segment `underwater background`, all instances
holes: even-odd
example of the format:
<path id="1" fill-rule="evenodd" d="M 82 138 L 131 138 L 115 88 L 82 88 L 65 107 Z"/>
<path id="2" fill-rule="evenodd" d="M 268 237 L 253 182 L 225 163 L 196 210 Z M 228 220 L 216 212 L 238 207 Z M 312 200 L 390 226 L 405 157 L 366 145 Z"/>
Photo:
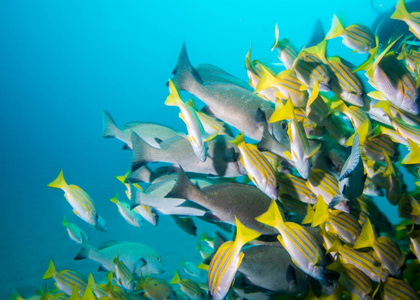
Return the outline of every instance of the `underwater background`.
<path id="1" fill-rule="evenodd" d="M 137 241 L 152 246 L 162 257 L 167 270 L 160 277 L 170 280 L 182 260 L 200 262 L 200 255 L 195 249 L 197 238 L 188 235 L 176 226 L 170 217 L 161 214 L 157 228 L 144 221 L 142 228 L 135 228 L 126 223 L 110 200 L 118 190 L 121 199 L 125 190 L 115 177 L 126 173 L 129 169 L 132 156 L 131 151 L 122 151 L 122 143 L 113 139 L 102 139 L 102 111 L 107 110 L 119 126 L 130 121 L 156 122 L 186 133 L 184 124 L 178 117 L 178 110 L 163 104 L 169 93 L 166 84 L 177 61 L 182 42 L 186 42 L 192 64 L 211 63 L 247 82 L 245 56 L 252 42 L 253 57 L 267 64 L 278 62 L 277 53 L 270 50 L 274 42 L 274 24 L 278 24 L 281 37 L 287 38 L 299 49 L 309 41 L 317 19 L 321 19 L 325 32 L 329 29 L 333 14 L 340 16 L 344 24 L 359 24 L 370 26 L 378 14 L 376 10 L 385 11 L 396 5 L 394 1 L 371 1 L 363 0 L 341 1 L 211 1 L 83 0 L 43 1 L 3 0 L 0 4 L 0 52 L 1 146 L 0 165 L 1 169 L 0 266 L 0 299 L 7 299 L 16 288 L 22 295 L 30 295 L 46 283 L 41 280 L 51 257 L 58 269 L 78 270 L 86 276 L 93 271 L 96 279 L 98 264 L 90 260 L 76 261 L 72 260 L 81 247 L 70 239 L 61 223 L 65 215 L 91 235 L 91 244 L 98 245 L 107 240 Z M 92 197 L 100 213 L 108 223 L 108 232 L 98 232 L 74 215 L 62 192 L 47 187 L 62 168 L 67 182 L 78 185 Z M 329 53 L 351 58 L 352 63 L 359 64 L 366 59 L 367 54 L 350 54 L 351 50 L 342 45 L 340 38 L 329 41 Z M 398 220 L 398 212 L 385 201 L 378 200 L 381 208 L 395 224 Z M 197 220 L 198 234 L 212 230 L 212 226 Z"/>

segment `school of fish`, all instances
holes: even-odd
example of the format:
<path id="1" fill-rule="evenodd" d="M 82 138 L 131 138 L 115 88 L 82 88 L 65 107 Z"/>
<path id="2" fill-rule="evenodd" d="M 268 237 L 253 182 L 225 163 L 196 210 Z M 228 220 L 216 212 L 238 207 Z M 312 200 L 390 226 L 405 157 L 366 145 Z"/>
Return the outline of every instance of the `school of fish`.
<path id="1" fill-rule="evenodd" d="M 409 2 L 399 0 L 388 19 L 405 23 L 408 29 L 401 35 L 390 35 L 382 41 L 372 28 L 356 24 L 345 26 L 333 15 L 331 27 L 326 36 L 318 30 L 310 42 L 299 51 L 286 39 L 281 39 L 281 29 L 275 26 L 275 43 L 270 51 L 277 51 L 283 69 L 251 59 L 251 49 L 244 59 L 249 82 L 245 82 L 213 65 L 204 62 L 195 66 L 191 63 L 184 43 L 171 79 L 167 83 L 169 90 L 165 104 L 173 107 L 186 126 L 186 134 L 154 123 L 130 122 L 119 128 L 107 112 L 103 112 L 103 137 L 121 139 L 125 149 L 132 151 L 133 157 L 129 173 L 116 177 L 125 187 L 125 200 L 117 194 L 110 199 L 124 219 L 133 226 L 140 228 L 145 220 L 157 227 L 159 215 L 170 215 L 178 226 L 189 235 L 197 236 L 196 217 L 214 225 L 215 231 L 198 236 L 197 248 L 203 260 L 199 262 L 182 262 L 170 283 L 159 277 L 165 270 L 164 262 L 155 250 L 141 242 L 107 241 L 97 247 L 90 244 L 89 237 L 81 228 L 64 217 L 63 224 L 72 240 L 82 246 L 75 260 L 88 259 L 95 261 L 107 275 L 103 282 L 68 269 L 58 271 L 51 260 L 42 279 L 54 281 L 55 289 L 42 290 L 27 298 L 16 293 L 10 299 L 212 299 L 420 299 L 420 11 L 413 11 Z M 96 209 L 93 199 L 80 187 L 67 184 L 61 170 L 59 176 L 47 186 L 62 190 L 75 215 L 97 230 L 107 231 L 107 224 Z M 343 43 L 357 55 L 367 57 L 359 67 L 342 58 L 328 53 L 328 41 L 340 37 Z M 387 201 L 398 208 L 401 223 L 393 226 L 380 208 L 380 201 Z M 189 93 L 194 99 L 185 98 Z"/>

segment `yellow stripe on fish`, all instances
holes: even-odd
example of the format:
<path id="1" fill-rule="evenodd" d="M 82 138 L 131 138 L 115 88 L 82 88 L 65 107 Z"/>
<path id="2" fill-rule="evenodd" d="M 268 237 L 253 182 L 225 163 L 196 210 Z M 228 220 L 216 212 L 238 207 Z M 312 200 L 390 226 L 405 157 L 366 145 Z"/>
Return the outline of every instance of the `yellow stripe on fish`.
<path id="1" fill-rule="evenodd" d="M 300 200 L 305 203 L 315 204 L 317 200 L 316 196 L 308 187 L 305 180 L 301 178 L 291 175 L 286 174 L 282 174 L 278 177 L 279 187 L 279 194 L 286 194 Z"/>
<path id="2" fill-rule="evenodd" d="M 420 299 L 418 294 L 415 289 L 408 284 L 408 283 L 403 280 L 390 277 L 385 281 L 384 288 L 383 295 L 384 293 L 384 299 L 389 300 L 418 300 Z"/>

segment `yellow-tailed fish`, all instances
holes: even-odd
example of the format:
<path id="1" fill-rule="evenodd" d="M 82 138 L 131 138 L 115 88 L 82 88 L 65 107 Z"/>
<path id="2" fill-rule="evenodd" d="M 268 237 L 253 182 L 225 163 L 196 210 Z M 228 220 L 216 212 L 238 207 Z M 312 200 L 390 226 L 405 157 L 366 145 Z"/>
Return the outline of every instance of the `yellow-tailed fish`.
<path id="1" fill-rule="evenodd" d="M 215 134 L 226 135 L 230 135 L 226 129 L 224 123 L 223 123 L 219 121 L 215 118 L 204 113 L 199 111 L 196 111 L 197 115 L 201 122 L 205 131 L 207 136 L 212 136 Z"/>
<path id="2" fill-rule="evenodd" d="M 373 254 L 377 260 L 381 262 L 383 268 L 385 268 L 391 275 L 396 276 L 398 272 L 404 261 L 404 257 L 401 251 L 396 243 L 387 237 L 383 236 L 376 238 L 373 228 L 369 219 L 366 219 L 363 225 L 362 230 L 359 236 L 354 244 L 354 249 L 366 248 L 369 247 L 374 250 Z"/>
<path id="3" fill-rule="evenodd" d="M 182 267 L 184 272 L 191 276 L 196 277 L 200 277 L 203 273 L 203 271 L 196 266 L 197 265 L 190 261 L 181 261 L 181 267 Z M 211 252 L 215 251 L 214 250 L 214 248 L 210 248 L 212 249 Z"/>
<path id="4" fill-rule="evenodd" d="M 182 101 L 177 90 L 172 81 L 169 81 L 169 86 L 170 94 L 167 98 L 164 104 L 171 106 L 177 106 L 181 109 L 180 117 L 185 123 L 187 127 L 188 134 L 188 138 L 195 153 L 200 160 L 204 162 L 207 157 L 207 146 L 205 142 L 205 132 L 202 124 L 196 112 L 193 108 Z"/>
<path id="5" fill-rule="evenodd" d="M 420 299 L 418 293 L 418 292 L 405 281 L 400 279 L 390 277 L 389 276 L 384 285 L 383 298 L 383 299 L 388 300 L 416 300 Z"/>
<path id="6" fill-rule="evenodd" d="M 420 230 L 416 230 L 410 234 L 410 240 L 411 244 L 410 245 L 410 249 L 417 258 L 417 261 L 420 262 Z"/>
<path id="7" fill-rule="evenodd" d="M 87 281 L 84 276 L 74 271 L 70 270 L 65 270 L 57 271 L 54 264 L 52 260 L 50 260 L 48 268 L 43 277 L 45 279 L 53 278 L 58 289 L 68 295 L 72 294 L 75 287 L 78 289 L 80 295 L 82 295 L 87 285 Z"/>
<path id="8" fill-rule="evenodd" d="M 260 236 L 260 233 L 245 227 L 235 217 L 237 231 L 235 240 L 224 243 L 218 249 L 210 263 L 208 273 L 207 282 L 212 299 L 219 300 L 224 299 L 232 283 L 237 270 L 244 256 L 241 250 L 246 243 Z"/>
<path id="9" fill-rule="evenodd" d="M 404 0 L 399 0 L 397 3 L 395 12 L 391 15 L 390 19 L 395 19 L 403 21 L 409 26 L 409 30 L 419 39 L 420 39 L 420 13 L 416 12 L 409 13 L 406 8 Z"/>
<path id="10" fill-rule="evenodd" d="M 405 41 L 402 45 L 401 50 L 397 58 L 397 59 L 402 60 L 404 60 L 407 66 L 407 68 L 410 72 L 414 74 L 418 74 L 419 73 L 420 59 L 420 52 L 415 50 L 416 49 L 411 48 L 409 52 L 407 51 L 406 47 L 406 43 Z"/>
<path id="11" fill-rule="evenodd" d="M 136 282 L 132 272 L 129 269 L 124 263 L 123 261 L 120 261 L 118 256 L 117 256 L 113 259 L 113 263 L 115 264 L 115 276 L 117 281 L 122 287 L 128 291 L 135 291 L 137 286 L 137 282 Z"/>
<path id="12" fill-rule="evenodd" d="M 261 152 L 273 168 L 274 171 L 277 172 L 281 172 L 284 168 L 282 164 L 285 160 L 284 158 L 280 156 L 269 151 L 261 151 Z"/>
<path id="13" fill-rule="evenodd" d="M 408 139 L 408 142 L 410 150 L 408 154 L 405 156 L 401 162 L 401 164 L 420 164 L 420 148 L 419 144 L 416 143 L 410 139 Z"/>
<path id="14" fill-rule="evenodd" d="M 104 287 L 106 286 L 101 284 L 96 284 L 96 283 L 92 274 L 93 273 L 90 273 L 88 279 L 87 287 L 89 287 L 94 294 L 98 299 L 104 297 L 109 297 L 107 289 L 109 289 L 109 285 L 108 287 Z M 109 273 L 112 275 L 112 272 Z"/>
<path id="15" fill-rule="evenodd" d="M 294 164 L 299 173 L 304 179 L 308 178 L 311 163 L 310 159 L 312 155 L 318 151 L 321 145 L 321 144 L 311 150 L 309 148 L 309 144 L 305 132 L 301 123 L 299 123 L 295 115 L 293 105 L 290 99 L 289 99 L 286 104 L 281 108 L 276 107 L 276 110 L 270 118 L 269 122 L 275 122 L 281 120 L 289 119 L 288 134 L 290 141 L 290 152 L 285 154 Z"/>
<path id="16" fill-rule="evenodd" d="M 332 81 L 332 89 L 335 94 L 347 102 L 360 107 L 364 106 L 364 92 L 362 84 L 360 80 L 355 73 L 353 73 L 349 66 L 346 65 L 339 57 L 335 56 L 336 57 L 329 57 L 328 62 L 331 71 L 333 80 Z"/>
<path id="17" fill-rule="evenodd" d="M 389 136 L 381 133 L 371 137 L 368 137 L 363 145 L 364 154 L 371 159 L 375 161 L 382 161 L 385 159 L 384 152 L 389 156 L 393 156 L 396 151 L 396 145 Z"/>
<path id="18" fill-rule="evenodd" d="M 80 244 L 82 244 L 82 240 L 89 240 L 90 238 L 86 233 L 85 231 L 75 224 L 68 221 L 66 217 L 65 216 L 61 224 L 65 227 L 66 227 L 69 237 L 76 242 Z"/>
<path id="19" fill-rule="evenodd" d="M 398 205 L 400 199 L 401 199 L 403 192 L 403 186 L 402 175 L 400 171 L 393 165 L 388 155 L 384 152 L 384 156 L 387 163 L 387 168 L 383 174 L 385 181 L 385 194 L 387 199 L 391 205 Z"/>
<path id="20" fill-rule="evenodd" d="M 256 218 L 256 220 L 262 223 L 276 228 L 280 234 L 278 237 L 279 240 L 290 255 L 293 261 L 299 268 L 312 277 L 323 281 L 325 277 L 324 271 L 325 267 L 325 258 L 318 243 L 315 238 L 300 225 L 292 222 L 284 222 L 283 218 L 280 213 L 274 200 L 272 203 L 267 211 L 267 212 Z"/>
<path id="21" fill-rule="evenodd" d="M 329 208 L 335 207 L 335 208 L 344 212 L 350 212 L 350 204 L 349 200 L 340 193 L 339 188 L 339 183 L 338 178 L 320 169 L 312 169 L 309 174 L 307 184 L 314 194 L 318 196 L 322 196 L 323 200 L 328 204 Z"/>
<path id="22" fill-rule="evenodd" d="M 343 39 L 343 44 L 355 51 L 359 53 L 367 53 L 371 48 L 375 47 L 375 37 L 369 28 L 360 25 L 354 24 L 344 28 L 340 22 L 336 15 L 334 15 L 330 31 L 326 35 L 325 39 L 329 39 L 341 36 Z"/>
<path id="23" fill-rule="evenodd" d="M 175 272 L 175 274 L 171 281 L 168 283 L 173 284 L 179 284 L 182 292 L 183 292 L 191 299 L 198 299 L 202 300 L 204 299 L 208 299 L 207 295 L 204 292 L 200 287 L 198 283 L 192 280 L 188 279 L 181 279 L 181 278 L 178 272 Z"/>
<path id="24" fill-rule="evenodd" d="M 276 40 L 274 45 L 271 50 L 277 49 L 279 53 L 278 52 L 278 57 L 282 63 L 283 63 L 286 69 L 291 69 L 295 60 L 296 59 L 298 54 L 297 52 L 291 43 L 287 39 L 283 39 L 279 41 L 279 32 L 277 24 L 275 26 L 275 36 Z"/>
<path id="25" fill-rule="evenodd" d="M 292 175 L 285 174 L 281 174 L 278 176 L 279 188 L 279 195 L 285 194 L 297 199 L 298 199 L 304 203 L 316 204 L 317 199 L 316 195 L 307 187 L 306 180 Z"/>
<path id="26" fill-rule="evenodd" d="M 255 145 L 245 143 L 243 133 L 242 133 L 231 143 L 238 145 L 239 150 L 241 154 L 240 159 L 241 163 L 247 171 L 249 177 L 255 185 L 259 188 L 268 196 L 273 199 L 277 199 L 278 195 L 278 188 L 279 188 L 276 177 L 275 172 L 271 165 L 265 157 L 257 148 Z"/>
<path id="27" fill-rule="evenodd" d="M 395 143 L 404 144 L 402 145 L 408 146 L 408 141 L 404 138 L 396 131 L 392 129 L 384 127 L 385 126 L 379 126 L 379 130 L 382 134 L 387 136 Z M 391 120 L 389 125 L 392 126 Z"/>
<path id="28" fill-rule="evenodd" d="M 345 105 L 341 100 L 333 103 L 332 108 L 333 109 L 339 112 L 344 114 L 349 119 L 353 126 L 355 130 L 359 128 L 363 123 L 367 121 L 368 123 L 368 131 L 369 131 L 371 127 L 371 123 L 369 118 L 365 111 L 359 107 L 355 106 L 349 106 Z"/>
<path id="29" fill-rule="evenodd" d="M 398 133 L 399 134 L 408 141 L 408 139 L 410 139 L 415 142 L 415 143 L 420 144 L 420 126 L 412 125 L 409 124 L 405 122 L 398 118 L 392 118 L 392 124 L 394 128 Z"/>
<path id="30" fill-rule="evenodd" d="M 98 214 L 95 206 L 92 200 L 88 194 L 79 187 L 74 185 L 68 185 L 65 180 L 63 176 L 63 171 L 61 170 L 57 178 L 47 186 L 55 188 L 62 189 L 65 197 L 72 207 L 75 214 L 83 220 L 93 226 L 97 229 L 101 231 L 105 231 L 107 226 L 103 218 Z"/>
<path id="31" fill-rule="evenodd" d="M 356 295 L 356 299 L 362 299 L 364 300 L 369 299 L 373 299 L 369 295 L 372 290 L 372 283 L 369 277 L 355 266 L 351 264 L 341 264 L 339 260 L 338 260 L 333 263 L 327 266 L 327 269 L 335 271 L 340 272 L 341 277 L 340 277 L 349 292 L 352 293 L 352 300 Z"/>
<path id="32" fill-rule="evenodd" d="M 142 219 L 140 215 L 134 210 L 130 210 L 130 204 L 126 202 L 120 201 L 118 197 L 118 192 L 114 197 L 109 200 L 116 205 L 117 205 L 119 213 L 120 213 L 127 222 L 128 223 L 133 226 L 141 228 L 142 224 Z"/>
<path id="33" fill-rule="evenodd" d="M 354 266 L 370 277 L 373 281 L 377 282 L 381 281 L 385 281 L 388 276 L 388 272 L 382 267 L 371 252 L 362 252 L 354 249 L 348 245 L 342 245 L 337 237 L 334 244 L 327 252 L 338 252 L 338 254 L 342 264 L 350 264 Z"/>
<path id="34" fill-rule="evenodd" d="M 311 94 L 306 104 L 306 116 L 308 120 L 318 125 L 324 125 L 326 118 L 331 110 L 329 108 L 326 102 L 328 100 L 319 94 L 319 84 L 317 83 L 312 90 Z"/>

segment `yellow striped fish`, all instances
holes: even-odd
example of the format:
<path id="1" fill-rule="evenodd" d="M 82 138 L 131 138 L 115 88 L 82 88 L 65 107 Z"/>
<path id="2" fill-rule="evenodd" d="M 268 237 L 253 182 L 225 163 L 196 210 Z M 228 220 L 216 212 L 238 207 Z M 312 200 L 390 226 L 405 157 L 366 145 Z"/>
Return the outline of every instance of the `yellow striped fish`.
<path id="1" fill-rule="evenodd" d="M 343 44 L 353 50 L 359 53 L 367 53 L 371 48 L 375 47 L 375 37 L 369 28 L 360 25 L 354 24 L 344 28 L 340 22 L 336 15 L 334 15 L 330 31 L 326 35 L 325 39 L 330 39 L 341 36 L 343 39 Z"/>
<path id="2" fill-rule="evenodd" d="M 53 278 L 58 289 L 68 295 L 72 294 L 75 287 L 78 289 L 80 297 L 86 288 L 87 282 L 83 275 L 82 275 L 77 272 L 70 270 L 65 270 L 57 271 L 54 264 L 52 260 L 50 260 L 48 268 L 42 279 L 46 279 Z"/>
<path id="3" fill-rule="evenodd" d="M 124 262 L 120 261 L 118 256 L 113 259 L 113 263 L 115 264 L 115 276 L 117 281 L 122 287 L 128 291 L 135 291 L 137 286 L 137 282 L 135 281 L 132 273 L 129 269 L 124 263 Z"/>
<path id="4" fill-rule="evenodd" d="M 383 295 L 383 299 L 388 300 L 418 300 L 420 299 L 418 294 L 407 282 L 403 280 L 390 277 L 389 276 L 385 283 L 384 288 Z"/>
<path id="5" fill-rule="evenodd" d="M 178 272 L 175 272 L 173 279 L 168 283 L 173 284 L 179 284 L 182 292 L 183 292 L 191 299 L 198 299 L 202 300 L 207 299 L 205 294 L 198 283 L 192 280 L 188 279 L 181 279 L 181 278 Z"/>
<path id="6" fill-rule="evenodd" d="M 376 238 L 373 228 L 369 219 L 366 219 L 363 225 L 362 230 L 359 236 L 354 244 L 354 249 L 366 248 L 368 247 L 373 248 L 374 252 L 373 254 L 382 265 L 391 275 L 396 276 L 398 272 L 404 261 L 404 257 L 402 253 L 397 244 L 388 238 L 384 236 Z"/>
<path id="7" fill-rule="evenodd" d="M 279 195 L 286 194 L 294 198 L 298 199 L 304 203 L 316 204 L 317 199 L 316 195 L 307 187 L 306 180 L 292 175 L 285 174 L 281 174 L 278 176 L 279 188 Z"/>
<path id="8" fill-rule="evenodd" d="M 244 255 L 241 251 L 242 247 L 248 242 L 260 236 L 260 233 L 245 227 L 235 218 L 237 231 L 235 240 L 233 241 L 226 242 L 220 246 L 210 263 L 208 271 L 207 284 L 208 282 L 209 292 L 214 300 L 223 300 L 228 292 L 234 278 L 236 272 L 240 265 Z"/>
<path id="9" fill-rule="evenodd" d="M 324 280 L 325 258 L 321 249 L 315 238 L 300 225 L 292 222 L 284 222 L 284 221 L 278 209 L 276 202 L 273 200 L 267 212 L 257 217 L 256 220 L 262 223 L 276 228 L 280 234 L 278 238 L 282 245 L 288 252 L 295 264 L 307 274 L 318 280 Z"/>
<path id="10" fill-rule="evenodd" d="M 229 135 L 224 126 L 226 126 L 221 122 L 217 121 L 215 118 L 208 115 L 202 112 L 198 111 L 196 111 L 197 115 L 201 122 L 205 131 L 207 136 L 212 136 L 216 134 L 223 135 Z"/>
<path id="11" fill-rule="evenodd" d="M 280 156 L 269 151 L 261 151 L 261 152 L 270 164 L 275 172 L 280 172 L 285 168 L 282 166 L 282 162 L 286 161 L 285 160 L 284 158 Z"/>
<path id="12" fill-rule="evenodd" d="M 419 73 L 420 59 L 420 52 L 415 50 L 416 49 L 411 48 L 409 52 L 407 52 L 406 45 L 404 41 L 401 48 L 400 53 L 397 58 L 397 59 L 402 60 L 404 60 L 408 70 L 412 73 L 414 74 L 418 74 Z"/>
<path id="13" fill-rule="evenodd" d="M 383 161 L 385 158 L 384 153 L 390 156 L 394 156 L 396 149 L 396 145 L 388 135 L 383 134 L 379 134 L 379 135 L 368 137 L 362 147 L 366 156 L 375 161 Z"/>
<path id="14" fill-rule="evenodd" d="M 315 195 L 320 196 L 324 199 L 325 203 L 327 203 L 330 208 L 334 207 L 339 210 L 348 213 L 350 212 L 350 204 L 349 200 L 342 195 L 339 190 L 339 183 L 338 178 L 320 169 L 311 169 L 308 179 L 307 184 L 308 186 Z"/>
<path id="15" fill-rule="evenodd" d="M 92 200 L 88 194 L 79 187 L 74 185 L 68 185 L 65 180 L 63 176 L 63 172 L 61 169 L 58 177 L 52 182 L 47 186 L 54 188 L 63 189 L 65 197 L 72 207 L 75 214 L 83 220 L 93 226 L 97 229 L 101 231 L 105 231 L 107 226 L 103 218 L 98 214 L 95 206 Z"/>
<path id="16" fill-rule="evenodd" d="M 109 288 L 104 288 L 104 285 L 100 284 L 96 284 L 96 283 L 92 274 L 93 273 L 90 273 L 88 279 L 87 288 L 90 288 L 91 290 L 98 299 L 104 297 L 109 297 L 107 289 Z M 112 272 L 110 272 L 111 276 L 112 278 Z"/>
<path id="17" fill-rule="evenodd" d="M 420 15 L 416 12 L 409 13 L 406 8 L 404 1 L 405 0 L 399 0 L 397 3 L 395 12 L 390 16 L 391 19 L 395 19 L 403 21 L 409 26 L 409 30 L 419 39 L 420 39 Z"/>
<path id="18" fill-rule="evenodd" d="M 405 122 L 398 118 L 392 118 L 392 124 L 394 128 L 401 136 L 407 140 L 410 139 L 415 142 L 415 143 L 420 144 L 420 126 L 411 125 Z"/>
<path id="19" fill-rule="evenodd" d="M 319 94 L 319 84 L 317 83 L 312 90 L 311 94 L 307 102 L 306 107 L 306 116 L 310 121 L 318 125 L 324 125 L 324 121 L 328 114 L 329 114 L 330 110 L 327 104 L 326 103 L 328 100 Z"/>
<path id="20" fill-rule="evenodd" d="M 368 116 L 364 110 L 356 106 L 348 106 L 342 101 L 336 101 L 332 107 L 335 110 L 341 113 L 345 114 L 352 124 L 354 129 L 357 130 L 364 122 L 368 122 L 368 131 L 370 131 L 371 125 L 370 120 Z"/>
<path id="21" fill-rule="evenodd" d="M 256 186 L 268 196 L 273 199 L 277 199 L 278 195 L 278 188 L 279 188 L 273 167 L 271 165 L 264 155 L 259 151 L 255 145 L 245 143 L 243 133 L 241 133 L 232 143 L 239 146 L 238 147 L 241 154 L 240 159 L 241 163 L 247 171 L 249 177 Z"/>
<path id="22" fill-rule="evenodd" d="M 118 208 L 119 213 L 120 213 L 127 222 L 128 223 L 133 226 L 141 228 L 142 224 L 142 219 L 140 215 L 133 209 L 132 211 L 130 207 L 131 206 L 127 202 L 123 202 L 119 200 L 118 196 L 118 192 L 114 197 L 110 199 L 110 202 L 114 203 Z"/>
<path id="23" fill-rule="evenodd" d="M 284 65 L 286 69 L 291 69 L 296 58 L 297 58 L 298 54 L 297 52 L 291 43 L 287 39 L 283 39 L 279 41 L 279 31 L 277 23 L 275 26 L 275 38 L 276 40 L 274 45 L 271 50 L 271 51 L 277 48 L 278 52 L 278 57 L 280 60 Z"/>

